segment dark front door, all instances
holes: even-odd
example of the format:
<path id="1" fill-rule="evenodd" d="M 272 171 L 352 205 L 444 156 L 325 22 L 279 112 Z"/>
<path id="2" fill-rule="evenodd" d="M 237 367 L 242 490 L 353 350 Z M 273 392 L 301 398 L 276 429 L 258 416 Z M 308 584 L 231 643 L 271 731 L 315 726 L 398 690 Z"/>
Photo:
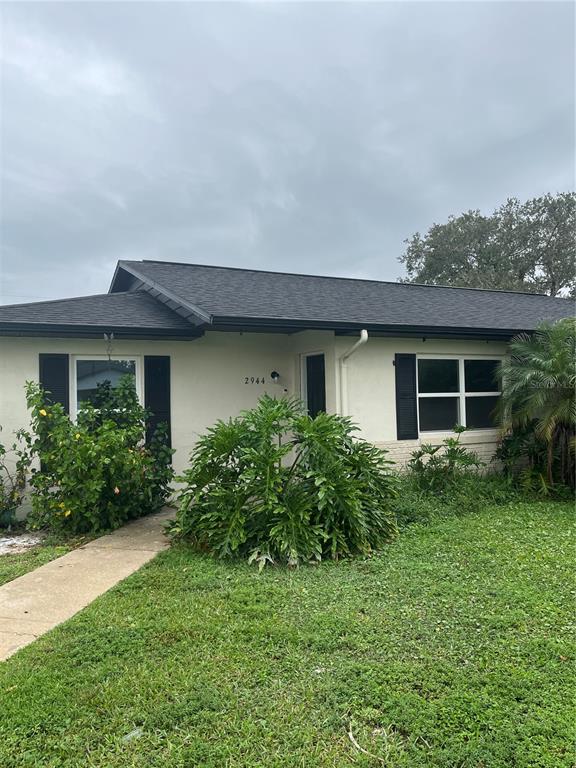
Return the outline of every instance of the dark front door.
<path id="1" fill-rule="evenodd" d="M 324 412 L 326 408 L 325 377 L 325 362 L 323 354 L 310 355 L 306 357 L 306 395 L 308 412 L 311 417 L 315 417 L 320 412 Z"/>

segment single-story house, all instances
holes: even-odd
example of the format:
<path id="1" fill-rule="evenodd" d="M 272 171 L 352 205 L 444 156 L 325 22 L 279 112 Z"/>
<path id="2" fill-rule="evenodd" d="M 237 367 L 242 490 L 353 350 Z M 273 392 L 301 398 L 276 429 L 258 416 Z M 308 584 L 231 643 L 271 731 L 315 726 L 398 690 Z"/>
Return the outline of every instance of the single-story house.
<path id="1" fill-rule="evenodd" d="M 226 418 L 254 405 L 262 394 L 300 396 L 312 414 L 322 410 L 351 416 L 363 437 L 389 450 L 393 459 L 403 462 L 421 441 L 438 442 L 459 422 L 470 428 L 464 439 L 486 458 L 493 454 L 498 433 L 493 414 L 499 391 L 494 373 L 512 335 L 573 314 L 572 300 L 522 293 L 408 284 L 153 261 L 119 261 L 107 294 L 0 307 L 0 421 L 4 435 L 29 424 L 24 395 L 25 380 L 39 380 L 74 417 L 80 402 L 92 392 L 100 380 L 116 381 L 124 372 L 133 373 L 141 401 L 151 409 L 156 420 L 169 422 L 176 471 L 182 470 L 198 436 L 218 418 Z"/>

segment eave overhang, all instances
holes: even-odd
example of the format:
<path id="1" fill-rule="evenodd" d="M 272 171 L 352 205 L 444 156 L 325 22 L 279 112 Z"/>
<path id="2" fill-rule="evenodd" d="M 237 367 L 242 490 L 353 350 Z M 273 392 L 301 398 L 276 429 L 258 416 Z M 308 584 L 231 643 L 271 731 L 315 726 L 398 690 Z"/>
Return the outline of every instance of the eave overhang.
<path id="1" fill-rule="evenodd" d="M 48 323 L 0 323 L 0 337 L 44 337 L 102 339 L 104 334 L 113 334 L 115 339 L 140 340 L 194 340 L 204 335 L 204 330 L 191 325 L 189 331 L 185 329 L 151 328 L 81 325 L 72 325 Z"/>
<path id="2" fill-rule="evenodd" d="M 258 318 L 214 316 L 209 329 L 217 331 L 285 333 L 290 334 L 301 332 L 305 330 L 322 330 L 331 331 L 340 336 L 355 335 L 365 328 L 372 336 L 389 337 L 460 339 L 468 339 L 506 341 L 522 332 L 531 332 L 531 329 L 510 329 L 476 328 L 457 326 L 409 325 L 393 324 L 380 324 L 299 320 L 271 318 Z"/>
<path id="3" fill-rule="evenodd" d="M 9 337 L 103 338 L 103 334 L 113 333 L 116 339 L 153 340 L 192 340 L 202 337 L 207 330 L 217 332 L 294 334 L 309 330 L 323 330 L 331 332 L 338 336 L 354 336 L 365 328 L 372 337 L 393 337 L 498 341 L 507 341 L 519 333 L 530 332 L 534 329 L 510 329 L 401 325 L 387 325 L 363 323 L 333 323 L 322 321 L 308 321 L 268 318 L 226 317 L 213 317 L 213 324 L 190 325 L 190 329 L 168 329 L 170 328 L 78 325 L 47 323 L 0 323 L 0 336 Z"/>

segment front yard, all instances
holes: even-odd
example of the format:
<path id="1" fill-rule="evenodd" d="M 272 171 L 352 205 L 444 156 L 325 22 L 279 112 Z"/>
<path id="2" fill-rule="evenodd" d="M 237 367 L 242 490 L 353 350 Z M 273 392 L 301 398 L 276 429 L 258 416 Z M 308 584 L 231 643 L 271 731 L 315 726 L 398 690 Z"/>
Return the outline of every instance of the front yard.
<path id="1" fill-rule="evenodd" d="M 574 718 L 570 709 L 574 680 L 572 504 L 528 503 L 488 509 L 477 515 L 411 527 L 377 557 L 300 568 L 257 571 L 243 563 L 227 564 L 197 555 L 180 545 L 167 552 L 75 617 L 0 666 L 0 765 L 6 768 L 49 766 L 61 768 L 133 766 L 152 768 L 323 768 L 387 766 L 465 768 L 572 766 L 571 731 Z"/>

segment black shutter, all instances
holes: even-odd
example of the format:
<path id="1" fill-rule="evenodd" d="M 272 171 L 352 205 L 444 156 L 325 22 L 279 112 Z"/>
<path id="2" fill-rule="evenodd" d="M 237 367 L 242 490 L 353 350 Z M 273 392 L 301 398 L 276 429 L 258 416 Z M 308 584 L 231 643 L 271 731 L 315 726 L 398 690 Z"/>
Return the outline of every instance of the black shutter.
<path id="1" fill-rule="evenodd" d="M 61 403 L 64 407 L 66 413 L 69 413 L 69 356 L 66 354 L 39 354 L 39 381 L 41 386 L 48 394 L 48 402 L 53 403 Z"/>
<path id="2" fill-rule="evenodd" d="M 416 354 L 395 354 L 396 405 L 397 429 L 397 439 L 401 440 L 418 439 L 416 376 Z"/>
<path id="3" fill-rule="evenodd" d="M 147 440 L 150 440 L 157 426 L 161 423 L 167 424 L 168 430 L 168 444 L 171 445 L 171 414 L 170 391 L 170 356 L 144 356 L 144 378 L 145 406 L 151 413 L 147 430 Z"/>

